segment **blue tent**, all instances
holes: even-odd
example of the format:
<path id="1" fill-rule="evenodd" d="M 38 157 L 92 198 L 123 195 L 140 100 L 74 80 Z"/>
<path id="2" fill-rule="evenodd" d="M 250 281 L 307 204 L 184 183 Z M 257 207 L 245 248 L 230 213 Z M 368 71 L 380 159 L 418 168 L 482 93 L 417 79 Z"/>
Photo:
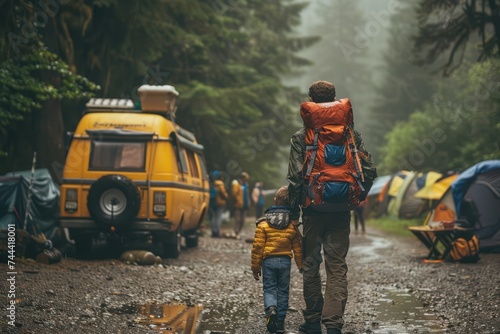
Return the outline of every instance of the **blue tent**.
<path id="1" fill-rule="evenodd" d="M 458 217 L 464 217 L 474 224 L 474 230 L 480 241 L 480 246 L 481 250 L 485 250 L 500 251 L 500 160 L 488 160 L 476 164 L 465 171 L 451 184 L 452 193 L 456 212 Z"/>
<path id="2" fill-rule="evenodd" d="M 392 176 L 393 175 L 383 175 L 385 176 L 380 176 L 375 179 L 371 188 L 368 194 L 368 196 L 371 196 L 378 195 L 382 190 L 385 186 L 390 180 Z"/>
<path id="3" fill-rule="evenodd" d="M 459 177 L 450 185 L 453 190 L 453 196 L 455 203 L 457 212 L 460 212 L 462 200 L 465 194 L 470 186 L 474 181 L 478 175 L 494 170 L 500 169 L 500 160 L 488 160 L 476 164 L 469 168 L 459 175 Z"/>

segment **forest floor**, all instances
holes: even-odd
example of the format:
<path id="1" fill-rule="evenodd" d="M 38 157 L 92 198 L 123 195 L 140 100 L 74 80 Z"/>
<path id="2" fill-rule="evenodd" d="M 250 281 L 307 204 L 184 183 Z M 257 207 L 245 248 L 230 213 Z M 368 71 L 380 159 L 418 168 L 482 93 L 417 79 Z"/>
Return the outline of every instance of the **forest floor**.
<path id="1" fill-rule="evenodd" d="M 164 259 L 160 265 L 144 266 L 127 264 L 118 259 L 79 260 L 67 257 L 57 264 L 47 265 L 20 259 L 16 261 L 15 298 L 15 327 L 9 326 L 7 320 L 8 293 L 6 284 L 0 284 L 3 309 L 0 324 L 5 333 L 159 333 L 184 333 L 184 328 L 196 325 L 196 330 L 185 332 L 210 334 L 223 333 L 266 333 L 261 281 L 253 280 L 250 268 L 250 252 L 252 244 L 244 239 L 253 237 L 254 224 L 250 221 L 246 224 L 242 240 L 201 236 L 198 247 L 184 250 L 178 259 Z M 366 234 L 351 233 L 351 246 L 348 257 L 349 298 L 346 310 L 343 333 L 486 333 L 500 333 L 500 254 L 481 254 L 481 259 L 476 264 L 447 263 L 421 263 L 428 250 L 415 238 L 390 237 L 368 225 Z M 290 295 L 290 307 L 285 324 L 287 333 L 298 333 L 298 326 L 303 320 L 302 279 L 293 262 Z M 5 278 L 9 270 L 3 262 L 0 266 Z"/>

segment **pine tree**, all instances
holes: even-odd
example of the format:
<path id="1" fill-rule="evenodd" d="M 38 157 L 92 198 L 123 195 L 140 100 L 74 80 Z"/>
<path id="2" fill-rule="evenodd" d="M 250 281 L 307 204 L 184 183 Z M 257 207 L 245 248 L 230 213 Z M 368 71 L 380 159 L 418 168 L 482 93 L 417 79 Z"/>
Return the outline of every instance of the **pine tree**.
<path id="1" fill-rule="evenodd" d="M 87 98 L 100 88 L 87 79 L 72 72 L 70 67 L 59 56 L 54 45 L 53 28 L 55 7 L 46 7 L 44 2 L 23 0 L 21 1 L 5 1 L 0 4 L 0 31 L 2 35 L 0 42 L 0 133 L 2 140 L 0 152 L 4 151 L 7 155 L 1 165 L 3 171 L 28 168 L 31 161 L 32 151 L 38 151 L 38 167 L 50 167 L 56 163 L 62 163 L 64 158 L 63 131 L 63 123 L 60 106 L 62 100 Z"/>

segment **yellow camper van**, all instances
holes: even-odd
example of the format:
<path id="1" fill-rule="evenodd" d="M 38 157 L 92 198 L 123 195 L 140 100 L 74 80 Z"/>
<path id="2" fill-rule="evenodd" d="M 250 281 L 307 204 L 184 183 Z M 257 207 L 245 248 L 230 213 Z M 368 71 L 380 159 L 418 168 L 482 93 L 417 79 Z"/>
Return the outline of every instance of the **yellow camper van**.
<path id="1" fill-rule="evenodd" d="M 187 247 L 195 247 L 198 243 L 198 232 L 206 211 L 209 198 L 208 174 L 205 167 L 202 145 L 198 144 L 194 135 L 174 123 L 175 104 L 178 93 L 173 86 L 143 86 L 138 89 L 142 108 L 136 108 L 130 99 L 91 99 L 84 114 L 71 138 L 64 168 L 61 189 L 60 227 L 67 228 L 75 244 L 77 256 L 86 257 L 97 237 L 105 237 L 118 248 L 138 239 L 152 244 L 163 250 L 163 257 L 179 257 L 183 235 Z"/>

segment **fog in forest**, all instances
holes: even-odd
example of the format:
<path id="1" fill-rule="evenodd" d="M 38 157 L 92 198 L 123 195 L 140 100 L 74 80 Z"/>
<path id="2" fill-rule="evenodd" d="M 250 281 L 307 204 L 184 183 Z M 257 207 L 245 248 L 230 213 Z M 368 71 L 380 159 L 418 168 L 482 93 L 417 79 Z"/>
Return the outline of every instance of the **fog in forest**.
<path id="1" fill-rule="evenodd" d="M 301 14 L 301 23 L 294 32 L 301 36 L 317 36 L 319 41 L 300 51 L 300 55 L 309 60 L 312 64 L 285 77 L 286 84 L 299 86 L 306 100 L 308 85 L 317 80 L 326 80 L 335 83 L 338 98 L 348 97 L 353 105 L 355 128 L 362 133 L 366 146 L 374 156 L 382 173 L 393 172 L 403 169 L 444 171 L 456 168 L 460 169 L 467 164 L 463 159 L 466 155 L 473 161 L 481 161 L 481 155 L 468 142 L 461 147 L 456 147 L 461 140 L 459 129 L 467 129 L 467 122 L 474 122 L 478 140 L 499 141 L 491 137 L 493 129 L 487 125 L 487 117 L 498 120 L 498 105 L 478 106 L 483 90 L 487 100 L 491 99 L 499 71 L 477 63 L 481 43 L 480 34 L 469 33 L 467 42 L 458 47 L 446 39 L 458 40 L 459 28 L 455 32 L 449 24 L 454 18 L 458 28 L 463 9 L 450 6 L 426 16 L 422 3 L 387 0 L 345 0 L 329 1 L 310 1 Z M 485 25 L 486 34 L 493 34 L 492 26 Z M 440 134 L 443 139 L 436 140 L 431 137 L 433 133 Z M 469 10 L 479 12 L 486 9 L 472 6 Z M 442 46 L 447 44 L 456 46 L 452 58 L 451 47 Z M 485 156 L 498 157 L 498 147 L 495 152 Z M 439 157 L 450 157 L 439 161 Z M 429 25 L 422 24 L 426 19 Z"/>
<path id="2" fill-rule="evenodd" d="M 389 47 L 388 39 L 391 22 L 398 13 L 401 6 L 398 1 L 388 0 L 354 0 L 328 1 L 308 1 L 308 5 L 301 14 L 301 25 L 296 28 L 296 34 L 304 36 L 320 36 L 320 41 L 299 53 L 314 64 L 305 69 L 301 69 L 297 75 L 287 77 L 285 83 L 299 86 L 306 98 L 308 85 L 317 80 L 326 80 L 335 84 L 338 98 L 349 98 L 353 106 L 356 128 L 362 132 L 369 126 L 369 110 L 374 106 L 375 86 L 381 85 L 384 77 L 384 55 Z M 364 139 L 370 141 L 369 132 Z"/>

